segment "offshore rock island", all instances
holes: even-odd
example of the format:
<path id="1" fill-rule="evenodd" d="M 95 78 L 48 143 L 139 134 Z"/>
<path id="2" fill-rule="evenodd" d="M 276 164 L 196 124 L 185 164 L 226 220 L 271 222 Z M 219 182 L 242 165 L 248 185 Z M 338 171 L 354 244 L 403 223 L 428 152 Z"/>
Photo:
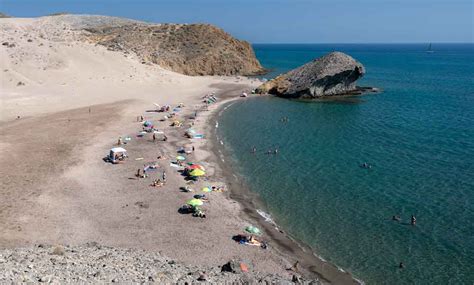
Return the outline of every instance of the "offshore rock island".
<path id="1" fill-rule="evenodd" d="M 364 88 L 356 86 L 356 81 L 365 75 L 365 69 L 363 65 L 348 55 L 340 52 L 333 52 L 314 60 L 285 74 L 279 76 L 263 84 L 257 88 L 256 92 L 262 94 L 270 94 L 288 98 L 310 99 L 330 96 L 353 95 L 361 94 L 363 91 L 376 90 L 372 88 Z"/>

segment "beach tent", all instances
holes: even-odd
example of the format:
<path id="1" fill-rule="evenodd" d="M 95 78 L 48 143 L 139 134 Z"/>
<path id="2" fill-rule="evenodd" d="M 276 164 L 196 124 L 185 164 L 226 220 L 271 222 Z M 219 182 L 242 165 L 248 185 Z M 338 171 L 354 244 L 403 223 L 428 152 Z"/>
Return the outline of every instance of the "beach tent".
<path id="1" fill-rule="evenodd" d="M 110 148 L 109 159 L 113 164 L 118 163 L 118 159 L 116 159 L 116 157 L 119 158 L 119 157 L 123 158 L 127 157 L 127 152 L 124 148 L 120 147 L 115 147 L 111 149 Z"/>

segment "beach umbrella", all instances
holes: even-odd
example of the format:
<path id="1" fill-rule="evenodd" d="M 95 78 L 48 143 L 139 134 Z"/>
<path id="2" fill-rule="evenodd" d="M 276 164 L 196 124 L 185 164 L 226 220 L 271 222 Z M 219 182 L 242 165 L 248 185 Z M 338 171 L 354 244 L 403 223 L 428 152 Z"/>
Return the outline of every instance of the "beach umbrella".
<path id="1" fill-rule="evenodd" d="M 205 172 L 203 170 L 199 169 L 195 169 L 191 171 L 190 174 L 192 176 L 196 177 L 205 175 Z"/>
<path id="2" fill-rule="evenodd" d="M 205 168 L 202 166 L 198 164 L 193 164 L 191 165 L 187 168 L 192 169 L 199 169 L 203 171 L 205 171 Z"/>
<path id="3" fill-rule="evenodd" d="M 201 191 L 206 192 L 212 192 L 211 188 L 209 187 L 205 187 L 201 189 L 203 190 Z"/>
<path id="4" fill-rule="evenodd" d="M 146 127 L 153 125 L 152 124 L 152 122 L 148 121 L 146 121 L 142 124 Z"/>
<path id="5" fill-rule="evenodd" d="M 261 233 L 260 229 L 256 227 L 252 226 L 249 226 L 245 228 L 245 232 L 246 231 L 250 233 L 260 235 Z"/>
<path id="6" fill-rule="evenodd" d="M 186 203 L 189 205 L 194 207 L 203 205 L 203 201 L 199 199 L 195 199 L 195 198 L 190 200 Z"/>
<path id="7" fill-rule="evenodd" d="M 176 159 L 182 161 L 184 161 L 186 158 L 183 156 L 177 156 Z"/>

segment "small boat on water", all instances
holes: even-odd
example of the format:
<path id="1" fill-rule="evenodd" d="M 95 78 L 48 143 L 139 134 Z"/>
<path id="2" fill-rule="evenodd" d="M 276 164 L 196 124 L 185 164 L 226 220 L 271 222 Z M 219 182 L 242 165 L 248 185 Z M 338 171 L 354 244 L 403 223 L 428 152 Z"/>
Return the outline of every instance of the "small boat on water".
<path id="1" fill-rule="evenodd" d="M 434 50 L 432 49 L 432 45 L 430 42 L 428 49 L 427 48 L 426 53 L 434 53 Z"/>

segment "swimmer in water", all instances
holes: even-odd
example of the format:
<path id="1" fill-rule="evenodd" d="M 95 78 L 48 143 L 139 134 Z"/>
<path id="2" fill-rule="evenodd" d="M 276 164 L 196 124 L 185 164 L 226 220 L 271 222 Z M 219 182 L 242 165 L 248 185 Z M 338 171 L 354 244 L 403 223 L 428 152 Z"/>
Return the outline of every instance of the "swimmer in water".
<path id="1" fill-rule="evenodd" d="M 396 215 L 392 216 L 392 218 L 393 221 L 401 222 L 401 220 L 400 216 Z"/>
<path id="2" fill-rule="evenodd" d="M 411 225 L 415 226 L 416 224 L 416 218 L 413 214 L 411 217 Z"/>

